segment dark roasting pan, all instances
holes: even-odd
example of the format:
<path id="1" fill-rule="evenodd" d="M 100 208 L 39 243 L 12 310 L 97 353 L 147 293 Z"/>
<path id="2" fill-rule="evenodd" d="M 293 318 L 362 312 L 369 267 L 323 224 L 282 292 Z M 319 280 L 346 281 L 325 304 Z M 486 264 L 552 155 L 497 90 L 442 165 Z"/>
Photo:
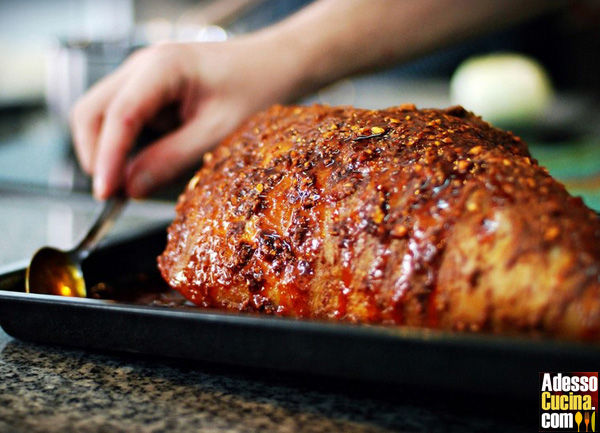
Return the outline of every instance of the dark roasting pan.
<path id="1" fill-rule="evenodd" d="M 154 356 L 192 359 L 215 363 L 264 368 L 382 383 L 500 395 L 531 396 L 538 392 L 538 371 L 597 371 L 600 364 L 600 345 L 556 341 L 546 339 L 472 335 L 408 328 L 392 328 L 297 320 L 259 315 L 226 313 L 181 305 L 174 306 L 148 305 L 164 288 L 157 277 L 156 258 L 165 245 L 165 224 L 155 228 L 104 243 L 83 265 L 87 282 L 126 280 L 141 273 L 145 279 L 130 286 L 123 284 L 112 294 L 113 300 L 68 298 L 23 293 L 24 268 L 18 267 L 0 272 L 0 324 L 7 333 L 22 340 L 79 347 L 94 350 L 131 352 Z M 144 286 L 152 293 L 144 298 Z"/>

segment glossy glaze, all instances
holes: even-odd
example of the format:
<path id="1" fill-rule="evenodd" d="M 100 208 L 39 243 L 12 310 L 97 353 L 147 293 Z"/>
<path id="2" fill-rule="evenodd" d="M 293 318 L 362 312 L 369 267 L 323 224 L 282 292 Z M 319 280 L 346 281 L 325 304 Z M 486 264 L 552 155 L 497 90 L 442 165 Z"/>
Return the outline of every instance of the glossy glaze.
<path id="1" fill-rule="evenodd" d="M 448 329 L 503 332 L 528 331 L 597 339 L 600 333 L 600 222 L 580 199 L 571 197 L 531 156 L 520 138 L 494 128 L 458 106 L 443 110 L 420 110 L 408 105 L 382 110 L 364 110 L 349 108 L 276 106 L 253 117 L 204 159 L 204 164 L 179 199 L 176 218 L 169 230 L 169 243 L 158 264 L 167 283 L 198 305 L 245 311 L 257 311 L 297 317 L 337 319 L 358 322 L 437 327 Z"/>

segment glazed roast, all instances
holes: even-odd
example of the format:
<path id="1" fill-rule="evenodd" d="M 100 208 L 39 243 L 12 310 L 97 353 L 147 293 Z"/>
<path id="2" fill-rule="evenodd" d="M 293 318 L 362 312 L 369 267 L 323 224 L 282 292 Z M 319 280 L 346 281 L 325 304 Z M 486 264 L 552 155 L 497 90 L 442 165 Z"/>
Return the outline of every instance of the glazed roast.
<path id="1" fill-rule="evenodd" d="M 383 110 L 367 110 L 318 106 L 276 106 L 251 118 L 204 159 L 203 167 L 195 174 L 177 203 L 177 215 L 169 230 L 167 248 L 158 260 L 163 277 L 174 288 L 198 306 L 309 318 L 473 331 L 537 333 L 594 340 L 600 340 L 600 219 L 547 173 L 530 155 L 525 143 L 514 135 L 495 128 L 460 107 L 423 110 L 407 105 Z"/>

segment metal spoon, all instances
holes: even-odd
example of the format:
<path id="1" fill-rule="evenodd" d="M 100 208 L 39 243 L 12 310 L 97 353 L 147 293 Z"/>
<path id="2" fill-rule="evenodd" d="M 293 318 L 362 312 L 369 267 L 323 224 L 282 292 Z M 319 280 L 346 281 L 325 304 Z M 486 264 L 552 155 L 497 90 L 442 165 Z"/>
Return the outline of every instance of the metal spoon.
<path id="1" fill-rule="evenodd" d="M 94 249 L 98 243 L 110 230 L 126 203 L 126 198 L 120 194 L 107 200 L 102 211 L 93 225 L 79 244 L 73 249 L 65 252 L 51 247 L 43 247 L 35 253 L 26 271 L 25 288 L 27 293 L 49 294 L 63 296 L 86 297 L 86 286 L 81 267 L 81 263 Z"/>

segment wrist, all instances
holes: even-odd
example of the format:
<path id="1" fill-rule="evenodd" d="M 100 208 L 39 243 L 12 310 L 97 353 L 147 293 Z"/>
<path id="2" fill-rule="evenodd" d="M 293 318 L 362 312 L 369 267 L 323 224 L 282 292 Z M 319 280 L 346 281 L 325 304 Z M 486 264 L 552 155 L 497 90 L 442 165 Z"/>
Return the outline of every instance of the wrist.
<path id="1" fill-rule="evenodd" d="M 319 89 L 337 78 L 336 72 L 339 72 L 339 68 L 333 68 L 331 52 L 324 42 L 316 35 L 309 35 L 290 26 L 275 26 L 243 37 L 259 55 L 269 77 L 268 84 L 277 89 L 282 96 L 279 102 L 289 102 Z"/>

